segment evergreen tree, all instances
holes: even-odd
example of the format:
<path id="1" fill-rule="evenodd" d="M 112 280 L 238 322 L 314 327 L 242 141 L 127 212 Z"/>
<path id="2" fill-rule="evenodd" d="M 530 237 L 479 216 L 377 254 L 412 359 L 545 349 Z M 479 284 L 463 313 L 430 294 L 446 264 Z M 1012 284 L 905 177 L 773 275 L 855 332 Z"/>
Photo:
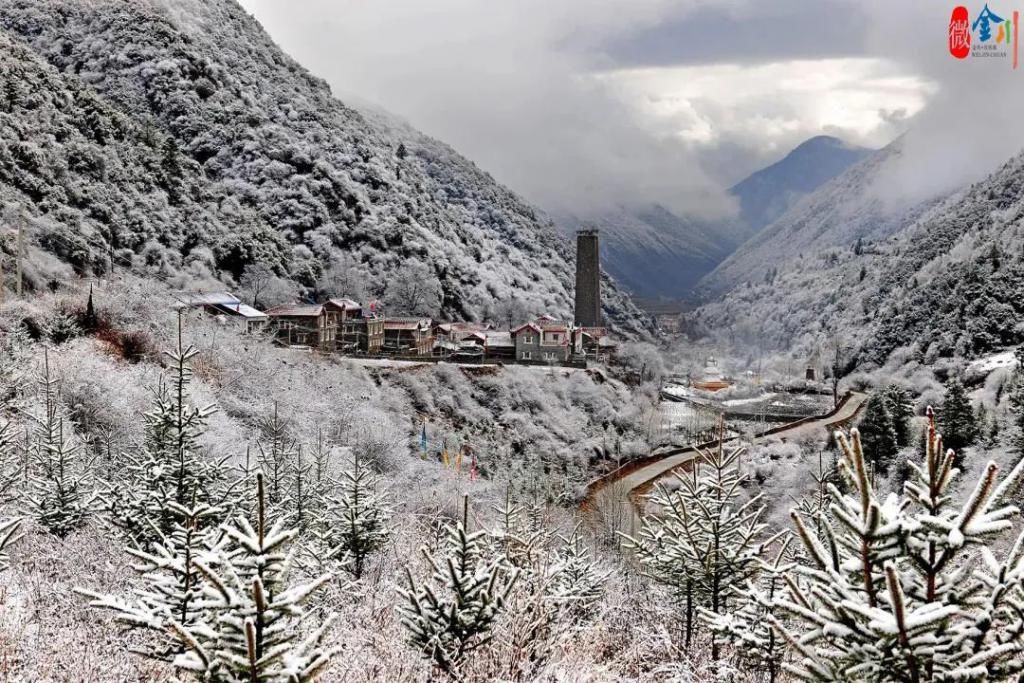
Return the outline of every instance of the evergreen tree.
<path id="1" fill-rule="evenodd" d="M 172 531 L 166 536 L 158 529 L 153 529 L 157 539 L 149 552 L 130 547 L 125 550 L 137 561 L 132 568 L 142 576 L 144 587 L 136 591 L 133 601 L 77 588 L 79 593 L 93 599 L 90 606 L 114 610 L 116 619 L 131 626 L 149 629 L 155 632 L 156 640 L 137 652 L 151 658 L 168 661 L 185 651 L 179 640 L 171 637 L 168 630 L 173 623 L 188 629 L 201 625 L 211 616 L 205 605 L 204 580 L 197 567 L 197 561 L 208 567 L 216 567 L 218 563 L 215 527 L 221 512 L 203 503 L 194 503 L 188 507 L 169 502 L 167 511 L 173 520 Z"/>
<path id="2" fill-rule="evenodd" d="M 741 487 L 745 478 L 740 475 L 737 464 L 743 447 L 726 452 L 720 438 L 717 451 L 699 450 L 692 473 L 677 475 L 679 488 L 673 492 L 660 483 L 651 498 L 659 512 L 645 519 L 637 538 L 625 537 L 642 565 L 656 579 L 672 587 L 686 603 L 686 634 L 688 643 L 692 635 L 695 607 L 701 607 L 715 614 L 723 613 L 729 596 L 757 575 L 765 525 L 760 521 L 764 510 L 759 493 L 745 502 L 740 502 Z M 717 657 L 717 643 L 712 651 Z"/>
<path id="3" fill-rule="evenodd" d="M 938 427 L 942 434 L 945 444 L 958 453 L 957 465 L 961 462 L 963 456 L 962 449 L 974 443 L 978 435 L 978 427 L 972 406 L 962 383 L 958 377 L 951 377 L 946 385 L 946 394 L 944 402 L 938 416 Z"/>
<path id="4" fill-rule="evenodd" d="M 13 518 L 0 521 L 0 571 L 4 571 L 8 569 L 10 565 L 10 558 L 7 549 L 20 539 L 23 535 L 18 533 L 22 520 L 18 518 Z"/>
<path id="5" fill-rule="evenodd" d="M 586 617 L 604 594 L 604 586 L 611 572 L 601 570 L 597 562 L 593 559 L 590 549 L 584 541 L 578 524 L 568 537 L 560 537 L 561 546 L 549 571 L 550 583 L 548 590 L 550 601 L 577 617 Z"/>
<path id="6" fill-rule="evenodd" d="M 897 444 L 901 448 L 911 445 L 913 438 L 911 431 L 913 414 L 913 404 L 907 391 L 901 386 L 897 384 L 890 384 L 884 388 L 883 394 L 896 432 Z"/>
<path id="7" fill-rule="evenodd" d="M 885 394 L 876 392 L 871 395 L 866 403 L 863 415 L 858 425 L 861 439 L 871 457 L 870 464 L 875 472 L 883 476 L 887 475 L 894 464 L 899 451 L 897 431 L 889 410 L 889 401 Z"/>
<path id="8" fill-rule="evenodd" d="M 259 422 L 261 440 L 257 443 L 258 451 L 258 463 L 266 478 L 268 503 L 272 508 L 283 509 L 288 505 L 297 444 L 291 433 L 292 427 L 289 421 L 280 416 L 277 403 L 275 401 L 273 414 Z"/>
<path id="9" fill-rule="evenodd" d="M 460 522 L 446 527 L 443 558 L 437 558 L 424 548 L 423 554 L 433 571 L 432 581 L 418 584 L 406 567 L 408 589 L 398 591 L 408 603 L 398 609 L 410 643 L 442 671 L 453 678 L 458 678 L 458 668 L 467 655 L 485 645 L 490 639 L 490 631 L 518 577 L 518 570 L 508 570 L 502 561 L 485 558 L 483 542 L 486 531 L 468 532 L 468 500 Z"/>
<path id="10" fill-rule="evenodd" d="M 39 381 L 43 396 L 43 415 L 35 415 L 36 427 L 29 442 L 28 463 L 28 503 L 37 521 L 51 533 L 63 539 L 84 525 L 89 517 L 93 494 L 90 465 L 85 459 L 79 443 L 74 442 L 72 424 L 63 417 L 59 403 L 59 382 L 51 377 L 48 356 L 44 354 L 44 372 Z"/>
<path id="11" fill-rule="evenodd" d="M 1016 428 L 1016 433 L 1014 436 L 1014 444 L 1018 452 L 1024 453 L 1024 364 L 1020 364 L 1015 372 L 1013 377 L 1013 381 L 1008 398 L 1013 422 Z"/>
<path id="12" fill-rule="evenodd" d="M 767 671 L 769 683 L 774 683 L 781 673 L 783 661 L 787 651 L 786 641 L 778 636 L 768 620 L 775 600 L 783 592 L 786 575 L 792 571 L 793 563 L 786 561 L 791 538 L 786 540 L 779 549 L 772 563 L 762 563 L 760 579 L 748 583 L 745 588 L 736 590 L 733 599 L 734 609 L 720 615 L 705 611 L 701 615 L 707 620 L 709 627 L 716 636 L 730 643 L 736 652 L 738 667 L 751 671 Z"/>
<path id="13" fill-rule="evenodd" d="M 799 680 L 889 682 L 1010 680 L 1024 671 L 1024 642 L 1020 637 L 1020 607 L 1024 594 L 1024 532 L 1015 541 L 1004 560 L 998 560 L 988 545 L 1012 528 L 1017 509 L 1000 503 L 1020 478 L 1022 463 L 997 487 L 998 467 L 991 461 L 963 505 L 956 505 L 950 490 L 959 472 L 953 467 L 954 453 L 944 448 L 929 407 L 929 425 L 924 462 L 912 463 L 913 475 L 900 498 L 891 494 L 883 500 L 871 483 L 859 433 L 837 437 L 843 452 L 841 470 L 852 491 L 847 496 L 833 489 L 832 515 L 821 534 L 810 528 L 797 513 L 791 516 L 812 563 L 793 567 L 785 595 L 773 601 L 769 622 L 796 652 L 796 660 L 783 666 Z"/>
<path id="14" fill-rule="evenodd" d="M 384 547 L 390 537 L 388 526 L 390 515 L 387 496 L 382 492 L 380 481 L 362 461 L 357 452 L 353 458 L 352 467 L 342 473 L 339 497 L 329 499 L 325 513 L 316 523 L 321 529 L 321 544 L 325 551 L 323 555 L 335 561 L 356 580 L 362 578 L 369 557 Z"/>
<path id="15" fill-rule="evenodd" d="M 200 559 L 192 561 L 204 580 L 204 609 L 209 610 L 209 618 L 191 626 L 174 621 L 169 628 L 187 650 L 174 659 L 175 666 L 194 675 L 197 680 L 234 683 L 271 681 L 275 683 L 301 683 L 315 680 L 336 653 L 335 649 L 325 648 L 321 643 L 334 619 L 330 617 L 300 641 L 300 629 L 307 616 L 304 606 L 312 594 L 331 578 L 327 573 L 306 584 L 294 586 L 289 584 L 288 575 L 292 558 L 290 547 L 298 533 L 298 529 L 286 529 L 283 518 L 268 527 L 268 507 L 263 474 L 257 475 L 256 527 L 243 517 L 224 527 L 225 544 L 218 557 L 219 566 L 213 566 Z"/>
<path id="16" fill-rule="evenodd" d="M 172 504 L 180 507 L 194 507 L 193 500 L 219 510 L 230 492 L 225 461 L 208 461 L 200 452 L 199 442 L 205 430 L 208 417 L 216 410 L 213 406 L 197 407 L 189 402 L 189 387 L 192 378 L 191 361 L 198 353 L 193 346 L 183 347 L 179 320 L 178 348 L 166 354 L 172 362 L 173 374 L 169 385 L 161 379 L 154 391 L 150 411 L 144 415 L 145 439 L 140 453 L 125 453 L 124 477 L 103 493 L 101 499 L 109 514 L 109 522 L 120 530 L 133 546 L 146 550 L 174 532 L 177 514 Z"/>

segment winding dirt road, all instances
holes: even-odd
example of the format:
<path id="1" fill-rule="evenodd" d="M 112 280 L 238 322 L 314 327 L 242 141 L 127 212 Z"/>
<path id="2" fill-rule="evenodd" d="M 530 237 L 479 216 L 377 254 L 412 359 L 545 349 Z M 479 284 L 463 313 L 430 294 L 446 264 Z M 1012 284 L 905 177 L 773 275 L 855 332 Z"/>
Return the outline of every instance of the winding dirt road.
<path id="1" fill-rule="evenodd" d="M 645 458 L 629 463 L 589 484 L 586 496 L 582 506 L 584 510 L 606 514 L 611 510 L 618 510 L 618 514 L 626 523 L 623 532 L 634 533 L 644 506 L 642 497 L 662 478 L 687 465 L 696 457 L 698 448 L 718 447 L 717 441 L 695 446 L 670 449 L 656 452 Z M 827 414 L 806 418 L 768 430 L 755 436 L 755 442 L 770 436 L 782 436 L 793 438 L 815 433 L 822 434 L 849 423 L 861 409 L 867 397 L 863 392 L 848 392 L 834 409 Z"/>

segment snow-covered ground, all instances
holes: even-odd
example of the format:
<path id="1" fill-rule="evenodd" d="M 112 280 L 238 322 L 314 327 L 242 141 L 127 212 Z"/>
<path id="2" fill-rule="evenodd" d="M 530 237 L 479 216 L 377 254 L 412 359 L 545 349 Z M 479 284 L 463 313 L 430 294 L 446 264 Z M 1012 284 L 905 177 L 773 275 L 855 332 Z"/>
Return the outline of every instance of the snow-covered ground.
<path id="1" fill-rule="evenodd" d="M 1001 368 L 1013 367 L 1016 363 L 1016 350 L 1010 350 L 977 359 L 968 364 L 968 370 L 970 373 L 987 374 L 992 371 Z"/>

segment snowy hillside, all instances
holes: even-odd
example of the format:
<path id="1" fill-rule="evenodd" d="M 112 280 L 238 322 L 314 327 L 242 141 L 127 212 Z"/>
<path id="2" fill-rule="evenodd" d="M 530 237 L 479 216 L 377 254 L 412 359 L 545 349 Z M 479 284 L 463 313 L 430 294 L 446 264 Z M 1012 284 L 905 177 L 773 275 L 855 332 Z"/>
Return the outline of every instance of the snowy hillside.
<path id="1" fill-rule="evenodd" d="M 398 267 L 425 263 L 443 284 L 443 314 L 480 319 L 514 296 L 526 309 L 566 315 L 571 309 L 573 267 L 571 246 L 525 203 L 451 149 L 412 130 L 370 120 L 331 97 L 328 87 L 280 51 L 258 24 L 232 0 L 161 2 L 3 0 L 0 4 L 4 98 L 0 192 L 5 200 L 18 202 L 28 224 L 29 252 L 35 256 L 29 284 L 36 287 L 65 273 L 43 253 L 51 253 L 79 273 L 129 266 L 191 285 L 238 278 L 253 264 L 265 265 L 308 289 L 341 253 L 351 254 L 357 276 L 378 289 Z M 606 314 L 622 327 L 638 329 L 639 313 L 611 286 L 606 287 Z"/>
<path id="2" fill-rule="evenodd" d="M 845 245 L 802 254 L 781 263 L 770 282 L 756 279 L 700 309 L 695 319 L 704 330 L 733 330 L 738 338 L 775 349 L 792 348 L 806 352 L 833 346 L 837 341 L 849 350 L 850 362 L 882 363 L 900 349 L 904 360 L 931 363 L 940 359 L 975 358 L 1024 341 L 1024 207 L 1024 155 L 1019 155 L 982 182 L 924 212 L 916 222 L 888 239 Z M 896 226 L 892 221 L 878 226 Z"/>
<path id="3" fill-rule="evenodd" d="M 774 268 L 781 270 L 791 266 L 802 256 L 815 255 L 826 249 L 854 245 L 858 239 L 877 240 L 886 238 L 908 225 L 928 208 L 934 200 L 906 206 L 884 199 L 875 182 L 901 154 L 901 146 L 899 140 L 876 152 L 799 201 L 781 216 L 742 245 L 699 284 L 700 291 L 706 298 L 721 294 L 747 281 L 760 283 Z"/>

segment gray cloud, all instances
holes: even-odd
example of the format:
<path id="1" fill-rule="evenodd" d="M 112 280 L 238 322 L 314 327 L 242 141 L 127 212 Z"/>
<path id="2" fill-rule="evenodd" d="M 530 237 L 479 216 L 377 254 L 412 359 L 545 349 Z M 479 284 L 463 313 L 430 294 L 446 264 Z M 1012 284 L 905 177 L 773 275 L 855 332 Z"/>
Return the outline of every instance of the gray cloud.
<path id="1" fill-rule="evenodd" d="M 682 213 L 708 217 L 733 209 L 722 189 L 761 165 L 773 162 L 805 138 L 822 133 L 836 134 L 858 144 L 880 146 L 907 130 L 904 152 L 885 184 L 894 197 L 920 197 L 948 190 L 988 172 L 1024 144 L 1024 130 L 1012 121 L 1024 98 L 1024 70 L 1014 73 L 982 60 L 954 61 L 944 50 L 949 7 L 926 0 L 586 0 L 492 2 L 485 0 L 302 0 L 241 0 L 291 55 L 328 80 L 343 100 L 353 94 L 406 118 L 417 127 L 444 140 L 542 207 L 579 214 L 599 213 L 612 205 L 658 202 Z"/>
<path id="2" fill-rule="evenodd" d="M 769 2 L 721 2 L 701 7 L 691 13 L 669 17 L 654 26 L 645 27 L 627 35 L 612 38 L 603 49 L 608 64 L 631 66 L 660 66 L 685 64 L 752 63 L 798 59 L 865 56 L 865 41 L 868 30 L 867 17 L 856 7 L 832 0 L 773 0 Z"/>

